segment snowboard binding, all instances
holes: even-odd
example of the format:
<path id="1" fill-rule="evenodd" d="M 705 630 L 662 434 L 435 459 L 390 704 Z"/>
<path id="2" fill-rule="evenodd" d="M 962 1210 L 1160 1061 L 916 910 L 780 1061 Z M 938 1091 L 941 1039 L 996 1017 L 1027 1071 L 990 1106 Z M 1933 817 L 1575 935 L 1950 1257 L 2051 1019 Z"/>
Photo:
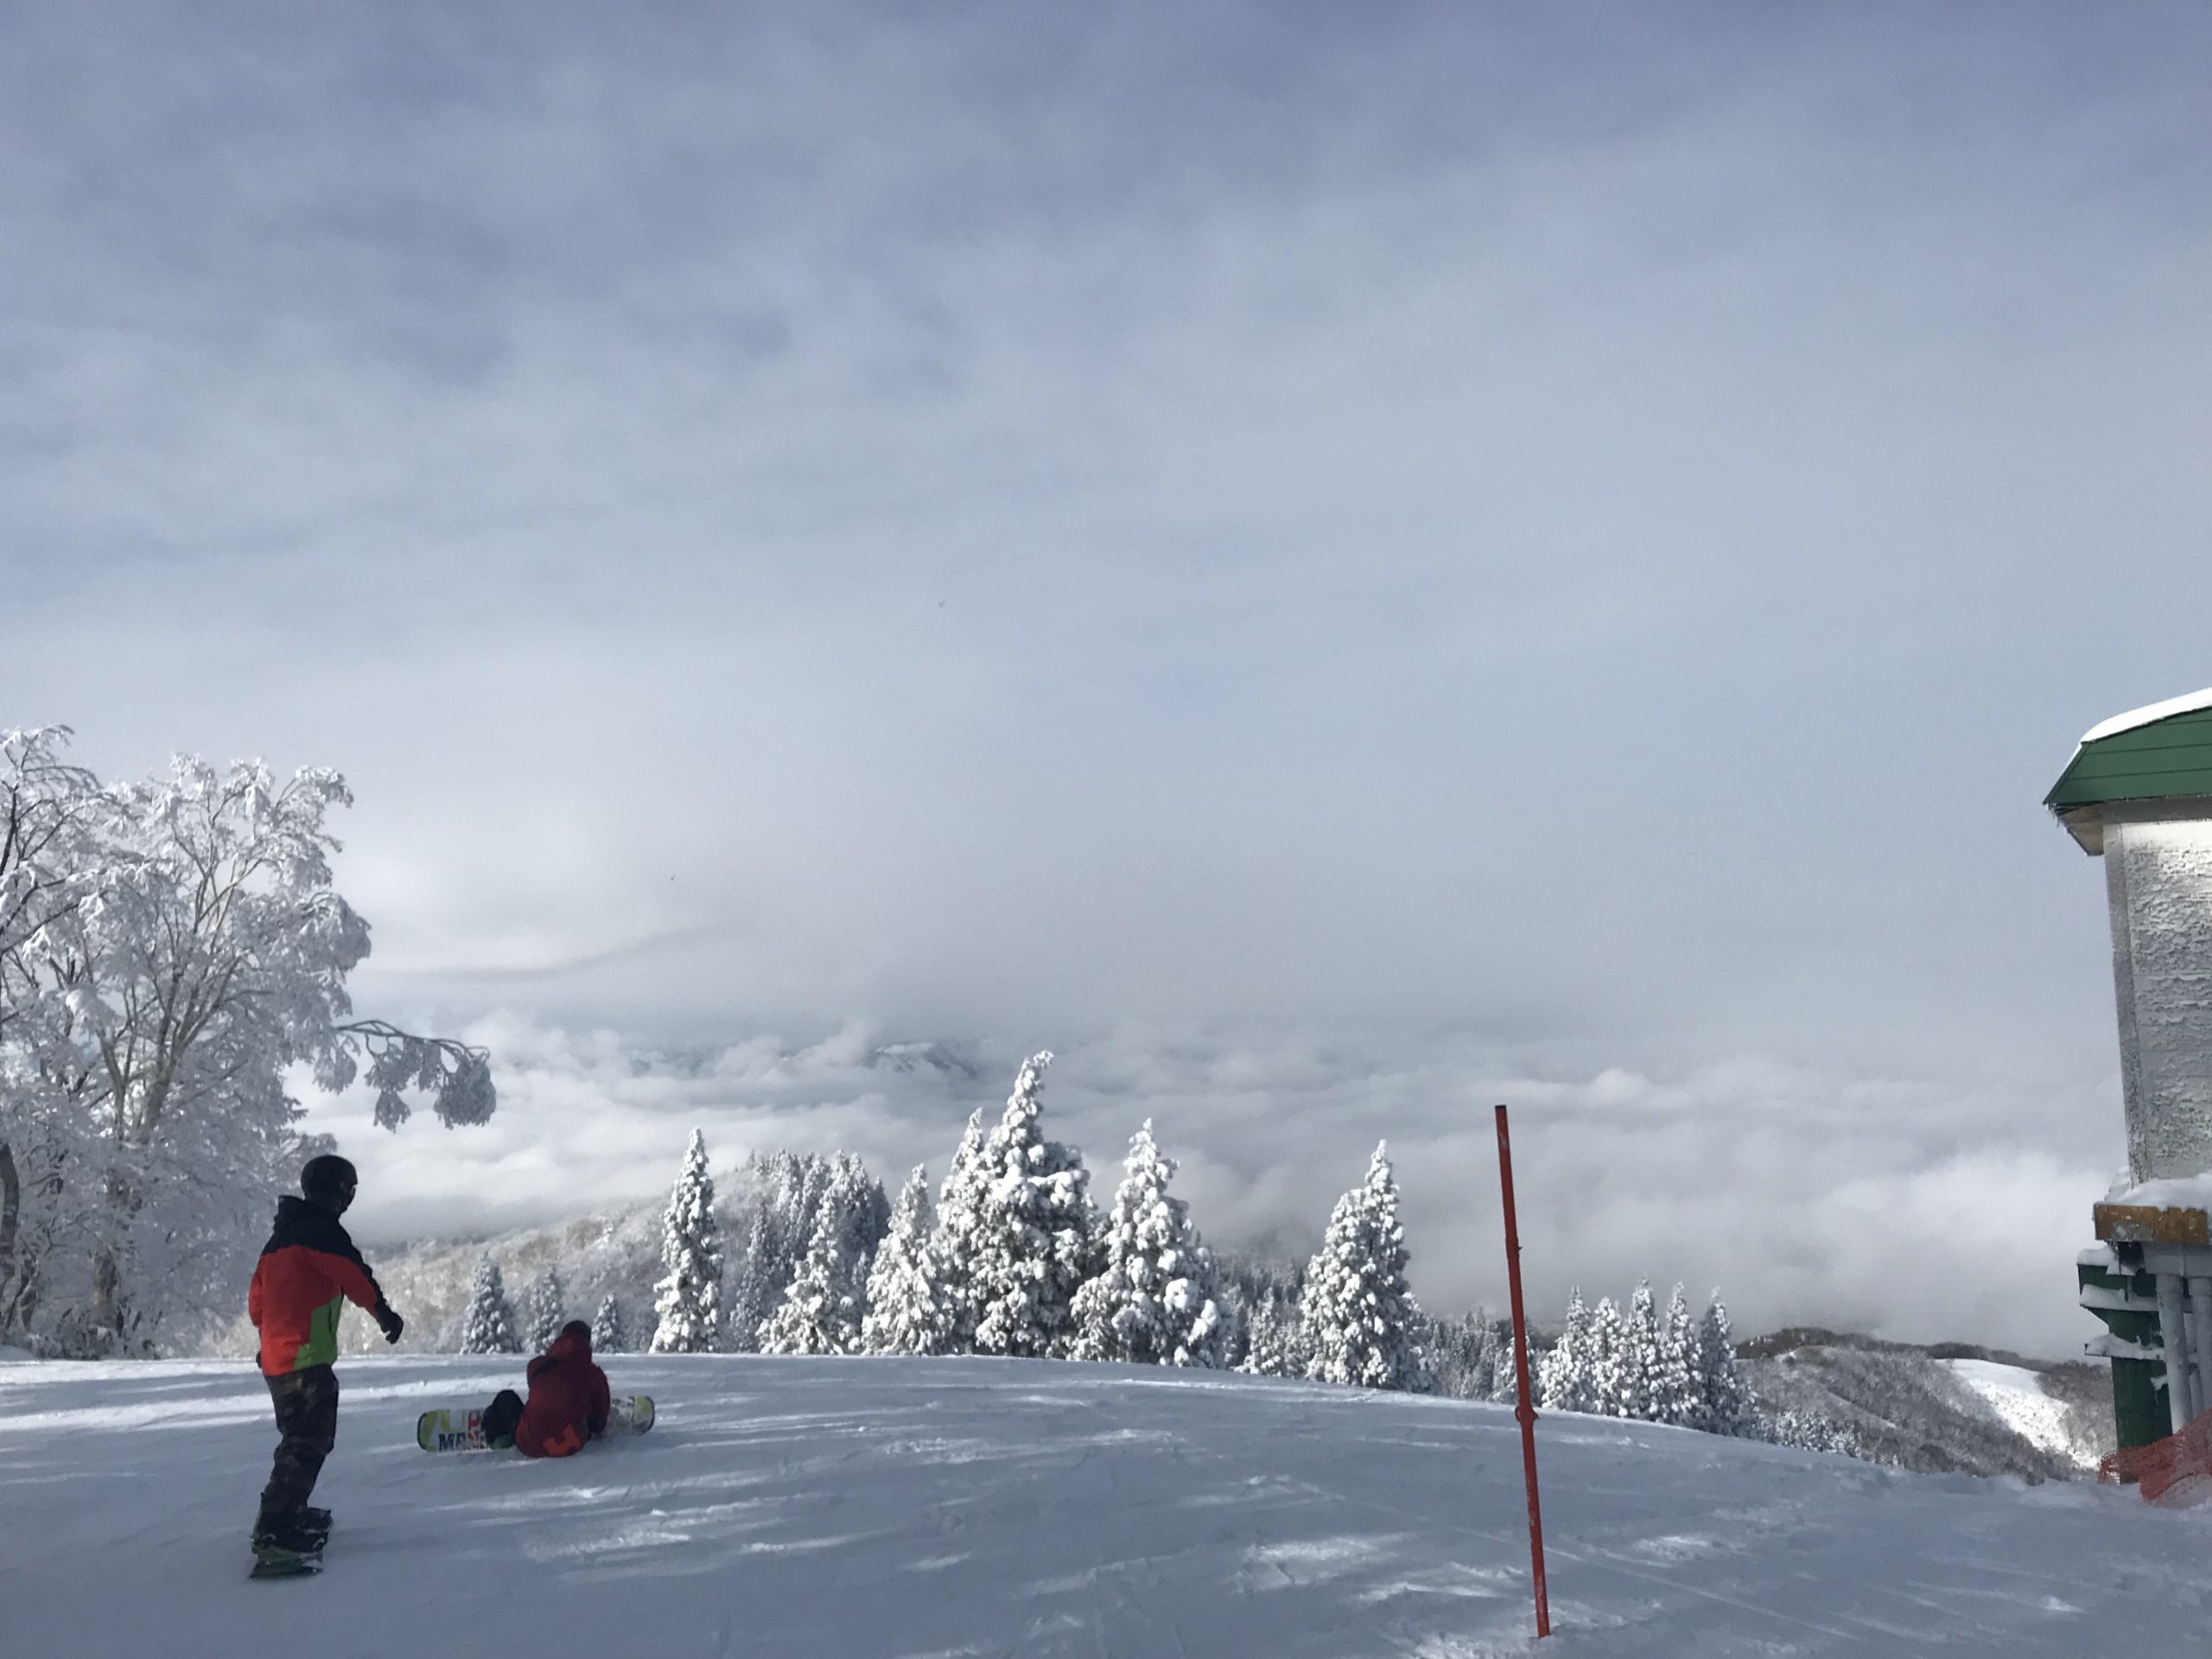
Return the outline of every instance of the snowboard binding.
<path id="1" fill-rule="evenodd" d="M 255 1563 L 249 1574 L 251 1579 L 273 1579 L 310 1575 L 320 1571 L 332 1521 L 329 1510 L 306 1506 L 295 1516 L 276 1521 L 257 1519 L 251 1541 Z"/>

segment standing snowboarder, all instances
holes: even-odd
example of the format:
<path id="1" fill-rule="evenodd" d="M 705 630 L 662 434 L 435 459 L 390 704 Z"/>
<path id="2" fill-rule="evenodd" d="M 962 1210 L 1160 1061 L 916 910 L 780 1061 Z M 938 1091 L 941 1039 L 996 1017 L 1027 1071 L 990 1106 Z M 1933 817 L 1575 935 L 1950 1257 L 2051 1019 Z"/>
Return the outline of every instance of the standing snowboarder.
<path id="1" fill-rule="evenodd" d="M 334 1370 L 339 1317 L 346 1299 L 370 1311 L 390 1344 L 400 1339 L 404 1321 L 392 1310 L 339 1219 L 356 1193 L 357 1173 L 349 1160 L 327 1154 L 310 1160 L 301 1173 L 302 1196 L 279 1198 L 273 1231 L 257 1264 L 249 1294 L 248 1314 L 260 1333 L 259 1364 L 271 1395 L 280 1440 L 252 1533 L 258 1573 L 311 1570 L 330 1529 L 330 1513 L 308 1505 L 321 1466 L 334 1442 L 340 1389 Z"/>

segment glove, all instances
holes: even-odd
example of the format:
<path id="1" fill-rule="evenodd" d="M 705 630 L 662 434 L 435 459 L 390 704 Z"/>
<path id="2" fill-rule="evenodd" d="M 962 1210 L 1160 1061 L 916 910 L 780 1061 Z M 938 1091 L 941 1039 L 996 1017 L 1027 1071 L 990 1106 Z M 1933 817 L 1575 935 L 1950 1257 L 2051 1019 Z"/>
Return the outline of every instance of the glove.
<path id="1" fill-rule="evenodd" d="M 386 1303 L 380 1301 L 372 1313 L 389 1344 L 399 1342 L 404 1329 L 404 1322 L 402 1317 Z"/>

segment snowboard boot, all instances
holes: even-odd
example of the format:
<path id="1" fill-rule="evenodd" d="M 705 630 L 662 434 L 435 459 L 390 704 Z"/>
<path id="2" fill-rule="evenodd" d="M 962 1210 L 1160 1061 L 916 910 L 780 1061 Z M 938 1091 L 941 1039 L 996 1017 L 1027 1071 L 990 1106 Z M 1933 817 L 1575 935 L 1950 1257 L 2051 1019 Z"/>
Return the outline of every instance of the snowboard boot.
<path id="1" fill-rule="evenodd" d="M 486 1447 L 496 1450 L 512 1449 L 517 1427 L 523 1414 L 524 1402 L 515 1391 L 510 1389 L 500 1391 L 480 1414 L 479 1424 Z"/>
<path id="2" fill-rule="evenodd" d="M 328 1512 L 303 1510 L 292 1513 L 263 1511 L 257 1516 L 251 1541 L 256 1562 L 251 1577 L 291 1576 L 318 1570 L 327 1535 Z M 318 1529 L 310 1524 L 309 1516 L 321 1516 L 322 1525 Z"/>
<path id="3" fill-rule="evenodd" d="M 302 1506 L 297 1517 L 297 1530 L 302 1537 L 312 1540 L 315 1548 L 319 1551 L 327 1541 L 331 1529 L 332 1516 L 330 1510 L 312 1506 Z"/>

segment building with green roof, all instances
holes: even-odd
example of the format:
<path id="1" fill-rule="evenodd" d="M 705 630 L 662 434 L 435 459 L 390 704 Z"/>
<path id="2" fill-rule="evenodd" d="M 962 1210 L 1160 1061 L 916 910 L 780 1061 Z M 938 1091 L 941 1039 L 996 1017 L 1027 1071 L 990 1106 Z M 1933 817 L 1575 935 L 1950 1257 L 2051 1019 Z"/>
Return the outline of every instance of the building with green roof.
<path id="1" fill-rule="evenodd" d="M 2212 1407 L 2212 690 L 2117 715 L 2088 731 L 2044 802 L 2084 851 L 2104 859 L 2111 931 L 2129 1173 L 2092 1214 L 2097 1244 L 2076 1263 L 2082 1302 L 2108 1329 L 2090 1349 L 2113 1359 L 2115 1407 L 2122 1448 L 2157 1440 Z"/>

